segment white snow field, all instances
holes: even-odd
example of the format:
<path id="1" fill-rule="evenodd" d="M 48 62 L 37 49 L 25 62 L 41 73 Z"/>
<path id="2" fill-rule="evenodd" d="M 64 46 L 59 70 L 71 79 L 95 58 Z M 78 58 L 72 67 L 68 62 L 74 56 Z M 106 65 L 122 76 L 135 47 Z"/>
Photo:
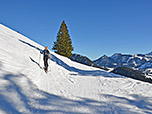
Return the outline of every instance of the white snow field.
<path id="1" fill-rule="evenodd" d="M 95 68 L 83 65 L 72 61 L 67 58 L 51 52 L 51 57 L 49 61 L 49 71 L 47 75 L 40 67 L 43 67 L 43 55 L 40 56 L 40 50 L 43 50 L 45 48 L 40 45 L 20 34 L 0 24 L 0 114 L 152 114 L 152 84 L 135 80 L 133 79 L 118 75 L 113 74 L 100 69 Z"/>

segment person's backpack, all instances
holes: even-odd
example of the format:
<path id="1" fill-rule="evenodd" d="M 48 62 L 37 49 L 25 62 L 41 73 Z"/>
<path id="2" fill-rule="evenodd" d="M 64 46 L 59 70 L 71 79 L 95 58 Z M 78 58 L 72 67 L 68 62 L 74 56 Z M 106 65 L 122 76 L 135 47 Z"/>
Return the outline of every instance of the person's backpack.
<path id="1" fill-rule="evenodd" d="M 45 50 L 44 52 L 44 56 L 48 56 L 46 57 L 50 58 L 50 54 L 48 50 Z"/>

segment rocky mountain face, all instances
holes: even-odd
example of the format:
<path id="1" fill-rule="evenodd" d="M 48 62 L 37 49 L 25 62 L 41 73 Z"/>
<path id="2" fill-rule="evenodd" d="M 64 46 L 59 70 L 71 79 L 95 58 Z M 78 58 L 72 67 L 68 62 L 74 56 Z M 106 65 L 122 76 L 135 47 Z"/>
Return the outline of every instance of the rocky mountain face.
<path id="1" fill-rule="evenodd" d="M 90 66 L 96 67 L 99 68 L 106 70 L 108 69 L 104 69 L 104 67 L 96 65 L 93 61 L 91 61 L 88 57 L 80 55 L 81 54 L 73 54 L 70 59 L 73 61 L 83 64 Z"/>
<path id="2" fill-rule="evenodd" d="M 77 62 L 90 66 L 94 66 L 96 64 L 94 63 L 90 60 L 90 59 L 85 56 L 83 56 L 79 54 L 73 54 L 71 58 L 70 59 Z"/>

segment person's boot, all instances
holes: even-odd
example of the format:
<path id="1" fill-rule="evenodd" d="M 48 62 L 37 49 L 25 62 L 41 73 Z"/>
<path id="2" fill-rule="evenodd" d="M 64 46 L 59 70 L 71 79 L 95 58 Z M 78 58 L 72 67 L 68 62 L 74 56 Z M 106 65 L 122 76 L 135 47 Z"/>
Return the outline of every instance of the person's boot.
<path id="1" fill-rule="evenodd" d="M 47 73 L 48 72 L 48 68 L 46 67 L 44 67 L 45 72 Z"/>

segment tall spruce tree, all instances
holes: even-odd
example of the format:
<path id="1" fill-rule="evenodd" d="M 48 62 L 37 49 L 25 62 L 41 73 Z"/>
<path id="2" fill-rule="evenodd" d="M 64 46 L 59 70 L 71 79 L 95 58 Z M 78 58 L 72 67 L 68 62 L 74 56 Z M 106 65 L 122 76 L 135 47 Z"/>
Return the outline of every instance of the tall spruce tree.
<path id="1" fill-rule="evenodd" d="M 57 34 L 57 40 L 58 41 L 54 42 L 54 45 L 52 49 L 56 51 L 54 52 L 57 53 L 66 57 L 70 58 L 72 55 L 73 47 L 72 46 L 72 42 L 69 34 L 68 31 L 67 27 L 64 20 L 63 21 L 61 25 L 58 33 Z"/>

